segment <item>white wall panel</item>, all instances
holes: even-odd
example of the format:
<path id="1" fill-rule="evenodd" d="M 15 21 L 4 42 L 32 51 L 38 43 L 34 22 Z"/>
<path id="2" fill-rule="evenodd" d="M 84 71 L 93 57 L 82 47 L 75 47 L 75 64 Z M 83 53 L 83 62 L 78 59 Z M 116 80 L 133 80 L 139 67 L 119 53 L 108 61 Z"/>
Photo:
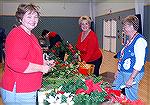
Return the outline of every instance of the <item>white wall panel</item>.
<path id="1" fill-rule="evenodd" d="M 121 3 L 117 2 L 113 3 L 114 2 L 110 2 L 106 3 L 100 3 L 96 4 L 96 16 L 99 16 L 104 15 L 110 13 L 110 9 L 112 13 L 115 12 L 117 12 L 130 9 L 134 8 L 134 2 L 128 3 Z"/>
<path id="2" fill-rule="evenodd" d="M 90 15 L 89 3 L 33 3 L 35 4 L 39 6 L 40 6 L 41 14 L 43 16 L 62 16 L 66 17 L 69 16 L 71 17 L 85 15 Z M 16 3 L 12 2 L 14 3 L 0 3 L 0 5 L 2 9 L 0 11 L 1 15 L 14 15 L 18 6 L 21 3 Z"/>

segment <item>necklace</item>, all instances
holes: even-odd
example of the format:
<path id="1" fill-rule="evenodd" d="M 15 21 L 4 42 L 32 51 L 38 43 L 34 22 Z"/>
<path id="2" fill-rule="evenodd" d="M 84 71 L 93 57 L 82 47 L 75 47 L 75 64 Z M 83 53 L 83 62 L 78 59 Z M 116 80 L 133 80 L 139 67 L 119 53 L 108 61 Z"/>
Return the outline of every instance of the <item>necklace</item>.
<path id="1" fill-rule="evenodd" d="M 134 34 L 130 40 L 128 42 L 123 48 L 121 51 L 121 55 L 119 61 L 121 61 L 124 55 L 124 51 L 126 47 L 127 48 L 133 41 L 136 36 L 137 36 L 138 32 L 134 33 Z"/>
<path id="2" fill-rule="evenodd" d="M 88 35 L 91 30 L 90 28 L 87 32 L 82 32 L 81 41 L 82 42 Z"/>

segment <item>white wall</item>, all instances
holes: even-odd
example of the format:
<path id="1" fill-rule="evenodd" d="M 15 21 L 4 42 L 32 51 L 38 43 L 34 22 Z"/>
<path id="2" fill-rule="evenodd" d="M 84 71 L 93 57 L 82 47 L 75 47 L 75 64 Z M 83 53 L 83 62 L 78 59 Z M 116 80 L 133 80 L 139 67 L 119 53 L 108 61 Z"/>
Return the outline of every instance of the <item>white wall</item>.
<path id="1" fill-rule="evenodd" d="M 96 16 L 99 16 L 104 15 L 110 13 L 110 9 L 112 13 L 126 10 L 135 8 L 135 2 L 142 3 L 144 2 L 145 5 L 149 5 L 150 3 L 150 1 L 148 0 L 105 0 L 102 2 L 98 2 L 98 0 L 97 0 L 95 14 L 96 12 Z"/>
<path id="2" fill-rule="evenodd" d="M 90 8 L 91 8 L 89 2 L 90 4 L 90 0 L 17 0 L 20 2 L 16 2 L 15 0 L 6 0 L 2 2 L 0 0 L 0 15 L 14 15 L 16 11 L 17 7 L 20 3 L 24 3 L 26 2 L 31 3 L 29 2 L 34 3 L 40 6 L 41 8 L 41 15 L 44 16 L 56 16 L 73 17 L 77 17 L 82 15 L 86 15 L 90 16 L 92 14 L 89 12 L 92 12 Z M 93 13 L 96 15 L 94 16 L 99 16 L 104 15 L 110 12 L 109 10 L 111 9 L 112 13 L 130 9 L 135 8 L 135 1 L 142 2 L 144 2 L 146 6 L 150 4 L 150 0 L 91 0 L 91 2 L 94 2 L 95 6 L 92 7 L 96 10 Z"/>
<path id="3" fill-rule="evenodd" d="M 3 8 L 2 3 L 0 3 L 0 16 L 2 13 Z"/>
<path id="4" fill-rule="evenodd" d="M 39 5 L 42 9 L 41 14 L 42 12 L 44 16 L 74 16 L 72 17 L 77 16 L 86 15 L 90 15 L 89 10 L 90 12 L 89 4 L 87 3 L 40 3 Z"/>
<path id="5" fill-rule="evenodd" d="M 33 3 L 35 4 L 39 6 L 40 6 L 41 10 L 41 15 L 44 16 L 59 16 L 70 17 L 68 16 L 73 17 L 77 17 L 83 15 L 90 15 L 89 10 L 90 12 L 89 3 L 58 3 L 60 2 L 56 3 L 57 2 L 53 3 L 49 3 L 45 2 L 47 3 Z M 18 6 L 21 3 L 17 3 L 13 2 L 14 3 L 3 3 L 1 4 L 0 2 L 0 15 L 14 15 Z"/>
<path id="6" fill-rule="evenodd" d="M 99 16 L 104 15 L 110 13 L 110 9 L 113 14 L 113 12 L 117 12 L 130 9 L 134 8 L 134 3 L 100 3 L 96 4 L 96 16 Z"/>

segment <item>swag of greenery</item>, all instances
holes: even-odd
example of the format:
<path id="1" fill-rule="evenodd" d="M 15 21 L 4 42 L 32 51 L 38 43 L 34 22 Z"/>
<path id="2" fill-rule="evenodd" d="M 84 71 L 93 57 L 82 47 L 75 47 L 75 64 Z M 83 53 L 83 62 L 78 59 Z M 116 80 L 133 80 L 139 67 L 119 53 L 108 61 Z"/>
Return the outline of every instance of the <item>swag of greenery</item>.
<path id="1" fill-rule="evenodd" d="M 111 100 L 111 105 L 138 105 L 144 105 L 141 100 L 132 101 L 127 99 L 124 95 L 121 94 L 121 91 L 117 90 L 112 90 L 108 83 L 103 81 L 101 77 L 90 76 L 88 77 L 82 75 L 78 73 L 78 58 L 79 54 L 77 50 L 71 45 L 67 42 L 62 41 L 64 42 L 60 42 L 55 45 L 48 54 L 48 60 L 52 59 L 56 61 L 56 65 L 48 74 L 44 75 L 43 79 L 42 88 L 40 91 L 44 91 L 43 98 L 40 97 L 43 102 L 44 99 L 44 105 L 98 105 L 102 103 L 106 100 Z M 60 51 L 64 51 L 66 55 L 64 59 L 60 59 L 59 54 Z"/>
<path id="2" fill-rule="evenodd" d="M 86 77 L 82 75 L 78 75 L 80 76 L 72 78 L 71 79 L 61 84 L 60 88 L 53 90 L 49 93 L 46 94 L 46 98 L 44 100 L 44 105 L 50 105 L 57 104 L 68 103 L 65 105 L 98 105 L 103 102 L 105 101 L 105 97 L 107 96 L 107 91 L 106 93 L 105 88 L 109 86 L 110 85 L 106 82 L 104 82 L 103 83 L 102 78 L 98 77 L 91 77 L 93 76 Z"/>
<path id="3" fill-rule="evenodd" d="M 80 76 L 74 77 L 72 78 L 67 81 L 66 81 L 59 86 L 59 88 L 49 90 L 45 92 L 44 93 L 44 94 L 39 97 L 41 98 L 42 96 L 42 103 L 45 105 L 145 105 L 143 101 L 141 100 L 137 100 L 133 101 L 126 98 L 127 97 L 123 95 L 120 90 L 113 90 L 109 84 L 109 83 L 103 81 L 101 77 L 96 77 L 92 76 L 86 77 L 82 75 L 78 75 Z"/>

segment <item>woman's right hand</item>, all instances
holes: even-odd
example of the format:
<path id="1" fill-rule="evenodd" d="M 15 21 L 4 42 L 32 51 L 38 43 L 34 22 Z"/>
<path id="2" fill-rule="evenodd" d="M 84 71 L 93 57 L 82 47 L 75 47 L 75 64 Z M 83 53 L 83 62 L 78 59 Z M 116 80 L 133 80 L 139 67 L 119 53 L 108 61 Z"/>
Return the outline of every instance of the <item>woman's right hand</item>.
<path id="1" fill-rule="evenodd" d="M 29 73 L 38 72 L 42 72 L 44 74 L 49 72 L 50 70 L 50 66 L 46 64 L 41 65 L 33 63 L 29 63 L 29 65 L 25 71 L 23 72 L 25 73 Z"/>
<path id="2" fill-rule="evenodd" d="M 55 64 L 56 64 L 54 60 L 44 60 L 44 65 L 41 66 L 43 66 L 42 69 L 43 67 L 42 71 L 44 74 L 50 72 L 51 68 L 55 66 Z"/>
<path id="3" fill-rule="evenodd" d="M 47 65 L 42 65 L 42 70 L 40 71 L 44 73 L 42 74 L 45 74 L 49 72 L 50 71 L 50 67 Z"/>

